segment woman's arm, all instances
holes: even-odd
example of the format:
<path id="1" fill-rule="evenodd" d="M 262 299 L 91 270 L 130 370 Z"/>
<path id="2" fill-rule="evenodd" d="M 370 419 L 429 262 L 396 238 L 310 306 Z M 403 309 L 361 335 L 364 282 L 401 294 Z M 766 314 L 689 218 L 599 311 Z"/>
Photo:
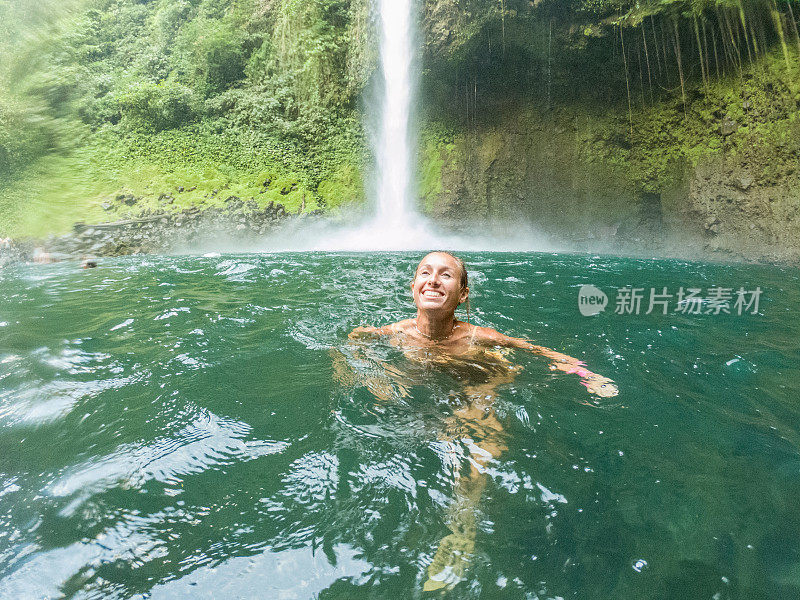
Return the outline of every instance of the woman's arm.
<path id="1" fill-rule="evenodd" d="M 403 330 L 403 326 L 408 321 L 402 321 L 400 322 L 394 323 L 381 327 L 365 326 L 361 326 L 354 328 L 347 337 L 352 340 L 377 337 L 387 335 L 391 335 L 399 333 Z"/>
<path id="2" fill-rule="evenodd" d="M 349 334 L 350 342 L 342 348 L 331 349 L 330 353 L 333 363 L 334 379 L 340 384 L 347 387 L 362 385 L 366 387 L 379 402 L 390 403 L 398 397 L 405 398 L 409 397 L 407 386 L 407 378 L 394 367 L 369 356 L 369 347 L 358 341 L 370 336 L 382 334 L 372 331 L 361 332 L 362 329 L 374 330 L 378 328 L 358 328 Z"/>
<path id="3" fill-rule="evenodd" d="M 553 370 L 559 370 L 569 374 L 576 374 L 581 378 L 581 382 L 590 393 L 603 397 L 612 397 L 618 395 L 618 389 L 613 380 L 592 372 L 585 368 L 585 363 L 575 358 L 548 348 L 536 345 L 525 339 L 507 336 L 489 328 L 478 328 L 478 338 L 486 343 L 527 350 L 546 357 L 553 361 L 549 367 Z"/>

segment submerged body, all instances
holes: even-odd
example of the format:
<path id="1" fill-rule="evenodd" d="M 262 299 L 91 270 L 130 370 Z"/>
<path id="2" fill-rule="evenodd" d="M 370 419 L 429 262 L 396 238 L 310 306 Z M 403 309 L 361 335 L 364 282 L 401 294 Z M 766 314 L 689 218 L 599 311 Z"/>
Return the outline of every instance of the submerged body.
<path id="1" fill-rule="evenodd" d="M 449 363 L 454 363 L 456 359 L 468 359 L 479 364 L 483 358 L 490 361 L 500 359 L 511 365 L 503 353 L 502 349 L 521 349 L 545 356 L 553 361 L 550 368 L 570 374 L 577 374 L 589 392 L 601 397 L 612 397 L 618 395 L 618 390 L 612 380 L 592 372 L 585 368 L 585 363 L 575 358 L 548 348 L 536 345 L 524 339 L 507 336 L 493 329 L 455 320 L 452 327 L 452 333 L 444 339 L 431 339 L 420 330 L 417 319 L 409 319 L 382 327 L 358 327 L 350 335 L 350 339 L 362 339 L 374 336 L 388 336 L 392 343 L 402 348 L 408 359 Z"/>
<path id="2" fill-rule="evenodd" d="M 456 407 L 440 443 L 446 444 L 446 453 L 455 465 L 459 462 L 461 444 L 468 451 L 469 471 L 463 475 L 455 467 L 453 486 L 454 496 L 447 524 L 452 533 L 443 538 L 428 569 L 429 578 L 423 586 L 426 591 L 452 587 L 462 579 L 470 563 L 476 536 L 478 503 L 486 483 L 485 466 L 506 451 L 503 427 L 492 408 L 498 386 L 513 382 L 522 367 L 514 364 L 505 355 L 507 350 L 528 350 L 552 360 L 550 368 L 579 376 L 583 384 L 591 394 L 602 397 L 616 396 L 618 391 L 612 380 L 591 372 L 577 359 L 519 338 L 507 336 L 491 328 L 478 326 L 455 318 L 455 309 L 469 298 L 467 270 L 461 260 L 446 252 L 433 252 L 423 258 L 416 270 L 411 289 L 417 310 L 417 316 L 381 327 L 364 326 L 355 328 L 348 337 L 354 341 L 383 336 L 401 349 L 407 358 L 417 364 L 440 366 L 454 373 L 463 383 L 463 401 Z M 383 371 L 395 385 L 388 385 L 385 377 L 367 377 L 364 383 L 379 401 L 387 401 L 396 388 L 404 395 L 414 377 L 391 365 L 381 365 Z"/>

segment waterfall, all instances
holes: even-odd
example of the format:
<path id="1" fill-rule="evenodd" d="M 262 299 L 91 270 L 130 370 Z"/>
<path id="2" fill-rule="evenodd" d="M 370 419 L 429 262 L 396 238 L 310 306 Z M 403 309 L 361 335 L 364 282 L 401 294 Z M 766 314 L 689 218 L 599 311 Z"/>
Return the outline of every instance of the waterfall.
<path id="1" fill-rule="evenodd" d="M 369 218 L 358 226 L 326 232 L 313 242 L 313 249 L 370 251 L 377 250 L 417 250 L 450 245 L 440 232 L 434 232 L 426 220 L 414 207 L 412 153 L 416 147 L 416 139 L 412 132 L 411 117 L 414 93 L 416 89 L 415 74 L 414 14 L 415 0 L 376 0 L 380 40 L 380 98 L 372 104 L 376 109 L 370 117 L 377 121 L 372 140 L 376 169 Z"/>
<path id="2" fill-rule="evenodd" d="M 412 96 L 415 86 L 412 77 L 413 59 L 412 0 L 379 0 L 380 22 L 380 56 L 383 78 L 383 96 L 380 129 L 376 142 L 375 153 L 377 168 L 377 178 L 376 219 L 393 227 L 407 228 L 416 215 L 410 196 L 412 134 L 410 128 L 410 116 Z"/>
<path id="3" fill-rule="evenodd" d="M 369 118 L 378 120 L 372 139 L 376 168 L 370 213 L 366 220 L 354 225 L 351 220 L 345 224 L 326 223 L 308 224 L 300 222 L 272 234 L 260 247 L 263 251 L 308 250 L 339 251 L 388 251 L 444 249 L 499 250 L 520 250 L 543 247 L 540 235 L 517 222 L 500 236 L 493 235 L 488 223 L 461 224 L 457 231 L 443 231 L 433 226 L 415 207 L 412 153 L 417 149 L 411 116 L 416 88 L 415 53 L 415 11 L 418 0 L 374 0 L 379 13 L 381 98 L 371 104 L 375 109 Z"/>

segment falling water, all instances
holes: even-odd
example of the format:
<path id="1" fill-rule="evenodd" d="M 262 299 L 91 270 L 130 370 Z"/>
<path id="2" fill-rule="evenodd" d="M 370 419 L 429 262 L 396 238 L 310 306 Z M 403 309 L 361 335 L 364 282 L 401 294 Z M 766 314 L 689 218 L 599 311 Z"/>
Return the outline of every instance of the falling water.
<path id="1" fill-rule="evenodd" d="M 348 218 L 348 226 L 300 223 L 293 227 L 287 227 L 264 240 L 259 249 L 267 251 L 300 250 L 350 251 L 448 249 L 495 250 L 516 250 L 543 249 L 545 245 L 540 234 L 516 222 L 512 230 L 499 237 L 488 234 L 486 223 L 475 226 L 462 226 L 459 232 L 444 232 L 434 226 L 415 209 L 412 153 L 416 145 L 411 116 L 416 85 L 414 29 L 415 0 L 377 0 L 380 41 L 380 62 L 382 78 L 381 99 L 374 103 L 379 123 L 373 138 L 373 148 L 377 167 L 371 211 L 366 221 L 352 226 L 352 214 Z"/>
<path id="2" fill-rule="evenodd" d="M 396 228 L 407 228 L 416 214 L 410 201 L 410 162 L 411 134 L 409 124 L 413 89 L 412 72 L 413 51 L 412 47 L 411 0 L 379 0 L 381 40 L 380 53 L 384 87 L 380 130 L 375 150 L 378 169 L 377 202 L 377 219 Z"/>
<path id="3" fill-rule="evenodd" d="M 426 219 L 415 210 L 412 188 L 412 150 L 415 146 L 415 137 L 412 132 L 411 121 L 412 102 L 415 89 L 414 52 L 413 0 L 378 0 L 380 44 L 381 88 L 382 98 L 377 102 L 379 122 L 373 142 L 376 164 L 375 194 L 368 219 L 359 226 L 335 230 L 304 237 L 313 240 L 311 250 L 404 250 L 437 247 L 464 247 L 464 241 L 454 242 L 452 237 L 434 231 Z M 288 247 L 296 247 L 297 243 L 290 243 Z"/>

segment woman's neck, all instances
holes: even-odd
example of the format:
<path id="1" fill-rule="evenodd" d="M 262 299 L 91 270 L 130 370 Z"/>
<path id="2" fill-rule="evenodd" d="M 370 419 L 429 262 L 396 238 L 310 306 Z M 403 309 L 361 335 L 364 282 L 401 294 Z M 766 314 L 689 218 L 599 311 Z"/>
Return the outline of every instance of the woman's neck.
<path id="1" fill-rule="evenodd" d="M 453 315 L 449 315 L 442 318 L 422 311 L 418 311 L 415 326 L 420 334 L 425 337 L 432 340 L 442 340 L 448 338 L 452 333 L 456 325 L 456 321 Z"/>

